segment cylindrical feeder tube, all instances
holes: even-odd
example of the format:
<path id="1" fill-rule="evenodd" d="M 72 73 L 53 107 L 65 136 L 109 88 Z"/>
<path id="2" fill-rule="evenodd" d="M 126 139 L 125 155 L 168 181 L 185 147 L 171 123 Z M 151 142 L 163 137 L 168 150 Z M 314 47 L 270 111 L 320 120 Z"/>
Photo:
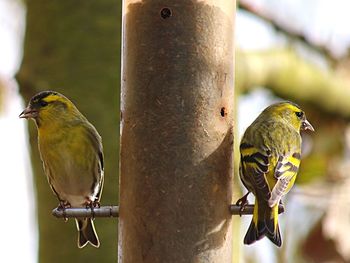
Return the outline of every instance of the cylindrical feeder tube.
<path id="1" fill-rule="evenodd" d="M 120 203 L 119 218 L 119 263 L 202 262 L 231 262 L 232 253 L 231 222 L 230 205 L 232 200 L 233 148 L 234 56 L 233 48 L 235 0 L 145 0 L 139 1 L 123 0 L 123 29 L 121 111 Z"/>

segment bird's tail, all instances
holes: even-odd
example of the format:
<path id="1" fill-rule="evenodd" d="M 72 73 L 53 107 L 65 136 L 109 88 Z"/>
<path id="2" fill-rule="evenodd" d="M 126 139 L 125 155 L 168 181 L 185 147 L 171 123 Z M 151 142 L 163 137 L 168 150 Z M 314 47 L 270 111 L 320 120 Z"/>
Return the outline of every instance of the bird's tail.
<path id="1" fill-rule="evenodd" d="M 244 244 L 248 245 L 253 243 L 258 240 L 259 240 L 265 236 L 271 240 L 275 245 L 279 247 L 282 245 L 282 241 L 278 224 L 278 204 L 271 208 L 267 204 L 259 206 L 256 198 L 254 209 L 253 218 L 244 239 Z"/>
<path id="2" fill-rule="evenodd" d="M 87 218 L 83 219 L 76 219 L 76 223 L 78 230 L 78 248 L 82 248 L 88 243 L 95 247 L 99 247 L 100 245 L 99 239 L 98 239 L 93 222 L 91 218 Z"/>

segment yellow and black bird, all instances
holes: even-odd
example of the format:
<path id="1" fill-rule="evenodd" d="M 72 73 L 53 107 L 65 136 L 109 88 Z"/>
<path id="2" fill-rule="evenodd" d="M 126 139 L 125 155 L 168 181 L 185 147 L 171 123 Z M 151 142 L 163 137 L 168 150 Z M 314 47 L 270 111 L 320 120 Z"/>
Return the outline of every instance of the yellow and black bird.
<path id="1" fill-rule="evenodd" d="M 104 169 L 102 143 L 100 136 L 92 124 L 84 117 L 70 100 L 58 92 L 50 91 L 43 91 L 32 97 L 26 109 L 20 114 L 19 118 L 31 118 L 35 121 L 38 132 L 38 145 L 45 172 L 50 186 L 60 202 L 59 208 L 63 209 L 70 207 L 84 207 L 88 206 L 93 207 L 99 204 L 104 180 Z M 85 219 L 76 219 L 77 228 L 79 232 L 78 237 L 78 247 L 82 248 L 88 243 L 98 248 L 100 243 L 95 230 L 93 222 L 89 217 Z"/>
<path id="2" fill-rule="evenodd" d="M 300 131 L 309 129 L 314 132 L 314 129 L 299 106 L 291 102 L 280 102 L 267 107 L 246 130 L 241 141 L 240 146 L 241 161 L 240 162 L 240 177 L 243 184 L 248 190 L 247 194 L 237 201 L 236 205 L 241 205 L 242 210 L 247 203 L 247 196 L 251 191 L 255 196 L 255 202 L 252 222 L 251 223 L 244 239 L 244 244 L 251 244 L 265 236 L 271 240 L 276 245 L 280 247 L 282 243 L 278 222 L 278 206 L 282 196 L 286 194 L 294 184 L 300 163 L 301 151 L 301 140 Z"/>

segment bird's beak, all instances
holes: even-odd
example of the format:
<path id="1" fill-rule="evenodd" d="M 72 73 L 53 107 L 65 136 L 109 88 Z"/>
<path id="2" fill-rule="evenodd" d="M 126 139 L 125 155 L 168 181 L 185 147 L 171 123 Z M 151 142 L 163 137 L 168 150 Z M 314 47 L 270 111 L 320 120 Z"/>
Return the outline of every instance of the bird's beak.
<path id="1" fill-rule="evenodd" d="M 27 119 L 32 118 L 36 118 L 38 115 L 38 111 L 33 109 L 29 106 L 28 107 L 24 109 L 24 110 L 19 116 L 19 118 L 23 118 Z"/>
<path id="2" fill-rule="evenodd" d="M 309 130 L 314 131 L 314 128 L 313 127 L 308 120 L 305 119 L 302 123 L 301 130 Z"/>

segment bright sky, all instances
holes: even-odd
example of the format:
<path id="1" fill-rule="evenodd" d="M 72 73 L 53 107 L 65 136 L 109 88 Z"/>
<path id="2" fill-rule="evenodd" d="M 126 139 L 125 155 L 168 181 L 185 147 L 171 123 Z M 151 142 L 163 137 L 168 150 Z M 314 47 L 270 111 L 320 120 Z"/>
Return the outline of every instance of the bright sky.
<path id="1" fill-rule="evenodd" d="M 1 233 L 0 244 L 1 249 L 0 262 L 20 262 L 33 263 L 37 262 L 37 233 L 31 170 L 29 164 L 27 137 L 25 133 L 25 121 L 17 118 L 24 106 L 17 92 L 19 88 L 12 79 L 19 67 L 22 54 L 21 48 L 24 28 L 25 12 L 19 0 L 0 0 L 0 77 L 9 81 L 5 110 L 0 116 L 0 156 L 1 164 L 3 207 L 6 206 L 7 215 L 0 216 Z M 267 12 L 270 16 L 300 32 L 304 32 L 313 41 L 330 46 L 335 54 L 343 55 L 350 43 L 349 27 L 350 23 L 350 1 L 346 0 L 256 0 L 249 0 Z M 276 35 L 270 26 L 261 24 L 258 20 L 245 13 L 237 13 L 236 26 L 237 46 L 247 49 L 267 48 L 276 45 Z M 240 100 L 239 109 L 239 128 L 241 132 L 247 127 L 263 108 L 270 104 L 271 98 L 266 92 L 260 90 Z M 262 251 L 271 251 L 271 246 L 262 239 L 259 246 Z M 273 253 L 265 253 L 265 262 L 273 262 Z M 278 37 L 277 42 L 281 45 L 285 42 L 282 37 Z M 252 253 L 257 253 L 253 250 L 248 250 Z M 243 230 L 248 226 L 249 220 Z"/>
<path id="2" fill-rule="evenodd" d="M 346 0 L 288 0 L 241 0 L 241 2 L 253 3 L 260 10 L 265 10 L 263 13 L 296 32 L 303 33 L 311 42 L 330 47 L 335 55 L 344 55 L 350 45 L 350 39 L 349 28 L 350 18 L 349 14 L 350 6 L 350 1 Z M 270 37 L 274 34 L 271 26 L 265 26 L 251 16 L 247 16 L 246 13 L 238 13 L 237 18 L 237 24 L 236 33 L 238 45 L 243 47 L 256 49 L 269 47 L 276 44 L 276 39 Z"/>

